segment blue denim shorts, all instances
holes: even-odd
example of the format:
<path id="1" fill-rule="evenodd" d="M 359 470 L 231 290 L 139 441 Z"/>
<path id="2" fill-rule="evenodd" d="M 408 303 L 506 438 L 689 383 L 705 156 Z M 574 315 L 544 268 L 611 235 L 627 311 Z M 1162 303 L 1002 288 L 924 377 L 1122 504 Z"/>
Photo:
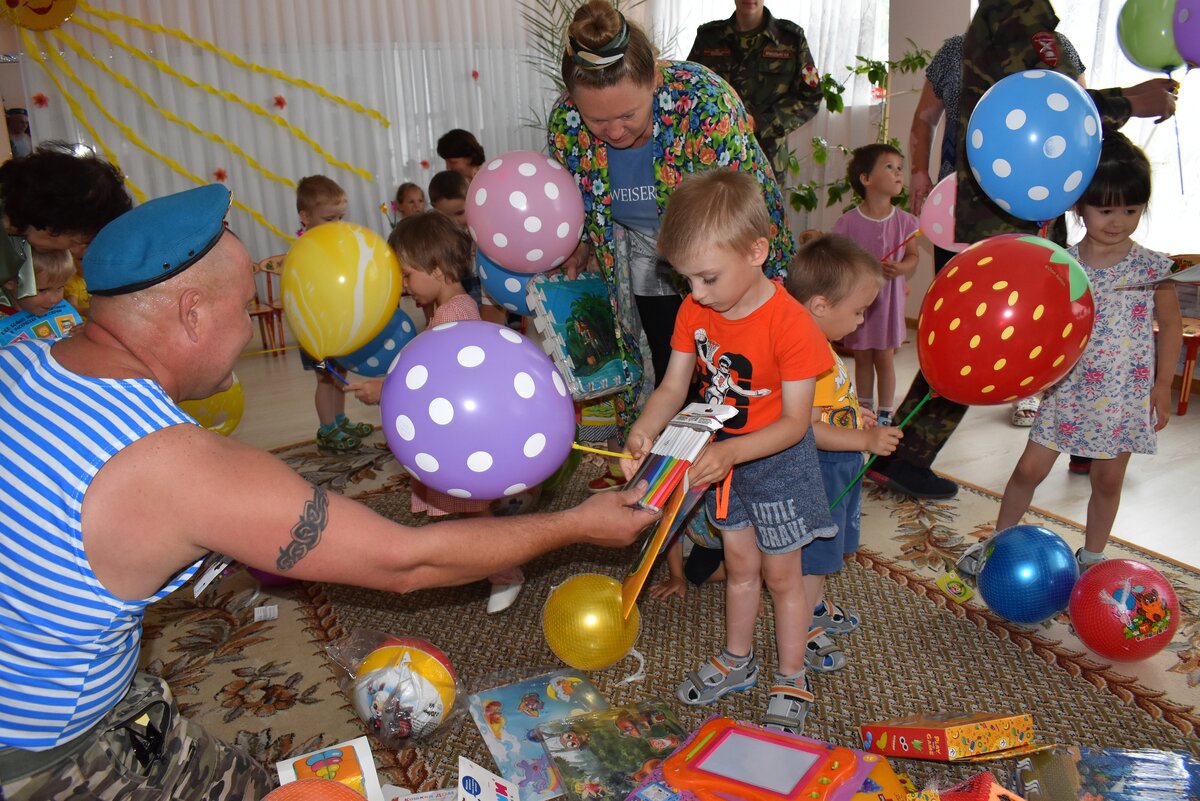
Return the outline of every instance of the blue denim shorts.
<path id="1" fill-rule="evenodd" d="M 804 575 L 829 575 L 841 569 L 845 555 L 857 551 L 860 539 L 861 477 L 830 512 L 839 532 L 834 537 L 816 540 L 804 547 L 802 554 L 802 566 Z M 863 460 L 860 452 L 839 452 L 818 450 L 818 457 L 825 492 L 830 502 L 839 495 L 862 468 Z"/>
<path id="2" fill-rule="evenodd" d="M 784 451 L 735 466 L 732 475 L 727 518 L 717 519 L 715 486 L 706 493 L 706 511 L 715 528 L 726 531 L 754 528 L 760 551 L 770 554 L 793 552 L 816 538 L 833 537 L 837 531 L 830 515 L 824 491 L 819 479 L 820 471 L 814 437 L 810 428 L 802 440 Z"/>

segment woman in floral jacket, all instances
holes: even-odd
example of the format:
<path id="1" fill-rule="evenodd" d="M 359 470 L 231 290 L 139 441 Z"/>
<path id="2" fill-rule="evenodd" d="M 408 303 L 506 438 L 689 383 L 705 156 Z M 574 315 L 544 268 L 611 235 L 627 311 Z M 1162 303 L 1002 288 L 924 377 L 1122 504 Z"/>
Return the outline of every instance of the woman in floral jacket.
<path id="1" fill-rule="evenodd" d="M 615 312 L 623 358 L 629 364 L 644 329 L 657 378 L 661 376 L 670 352 L 669 341 L 680 299 L 669 265 L 659 262 L 654 247 L 659 219 L 674 188 L 690 173 L 715 168 L 748 170 L 760 184 L 773 223 L 771 249 L 764 269 L 769 276 L 783 278 L 795 248 L 784 214 L 782 197 L 766 157 L 752 134 L 741 101 L 724 80 L 702 66 L 687 62 L 657 61 L 648 38 L 604 0 L 592 0 L 578 9 L 570 26 L 562 70 L 566 91 L 551 111 L 548 124 L 549 153 L 573 173 L 583 195 L 586 238 L 565 268 L 570 272 L 595 259 L 607 280 Z M 632 414 L 640 388 L 632 379 L 622 406 Z"/>

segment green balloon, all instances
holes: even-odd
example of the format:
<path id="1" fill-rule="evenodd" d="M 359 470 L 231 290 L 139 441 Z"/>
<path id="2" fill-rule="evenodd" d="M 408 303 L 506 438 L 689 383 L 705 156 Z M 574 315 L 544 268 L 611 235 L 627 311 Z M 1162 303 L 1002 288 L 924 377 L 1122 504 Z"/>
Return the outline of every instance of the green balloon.
<path id="1" fill-rule="evenodd" d="M 1174 39 L 1173 16 L 1177 0 L 1128 0 L 1120 12 L 1117 29 L 1119 43 L 1126 57 L 1135 64 L 1152 72 L 1169 72 L 1183 65 L 1183 59 L 1176 47 Z"/>

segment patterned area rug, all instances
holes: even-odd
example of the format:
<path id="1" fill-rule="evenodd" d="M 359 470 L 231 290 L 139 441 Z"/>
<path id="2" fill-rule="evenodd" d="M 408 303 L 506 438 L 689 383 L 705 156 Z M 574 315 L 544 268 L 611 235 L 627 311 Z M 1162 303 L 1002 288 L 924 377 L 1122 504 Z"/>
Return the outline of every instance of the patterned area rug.
<path id="1" fill-rule="evenodd" d="M 864 500 L 863 549 L 830 583 L 830 597 L 858 611 L 865 622 L 841 642 L 850 660 L 845 670 L 813 677 L 818 703 L 809 717 L 806 734 L 853 745 L 861 722 L 921 712 L 983 711 L 1032 712 L 1040 741 L 1092 746 L 1186 750 L 1200 756 L 1200 711 L 1195 707 L 1200 676 L 1200 574 L 1120 545 L 1110 546 L 1110 555 L 1136 558 L 1160 569 L 1176 587 L 1185 615 L 1170 648 L 1142 664 L 1112 664 L 1086 650 L 1072 634 L 1065 614 L 1036 628 L 1007 623 L 974 600 L 964 605 L 951 602 L 934 581 L 967 545 L 990 534 L 999 498 L 967 486 L 952 501 L 911 501 L 869 485 Z M 499 671 L 540 672 L 560 666 L 541 637 L 540 608 L 552 586 L 577 573 L 596 572 L 621 577 L 637 553 L 577 546 L 539 559 L 526 568 L 528 582 L 515 606 L 499 616 L 485 615 L 486 584 L 400 596 L 342 586 L 298 584 L 283 588 L 262 587 L 240 570 L 196 601 L 187 589 L 161 604 L 147 618 L 144 663 L 171 683 L 184 712 L 227 741 L 238 742 L 267 764 L 365 733 L 339 686 L 340 672 L 324 655 L 327 643 L 356 627 L 429 639 L 447 653 L 470 690 L 491 685 Z M 685 601 L 641 601 L 642 632 L 636 646 L 645 657 L 646 680 L 618 685 L 636 666 L 631 658 L 591 677 L 614 704 L 658 695 L 671 701 L 684 724 L 693 727 L 714 712 L 756 721 L 766 703 L 763 686 L 727 697 L 714 707 L 694 709 L 672 701 L 676 682 L 722 645 L 723 590 L 719 584 L 690 590 Z M 408 512 L 407 483 L 386 449 L 372 439 L 372 446 L 351 457 L 321 457 L 309 445 L 283 449 L 280 454 L 303 476 L 361 500 L 391 519 L 418 526 Z M 459 753 L 491 766 L 487 747 L 466 716 L 431 740 L 396 752 L 375 743 L 374 755 L 384 780 L 415 790 L 445 786 L 455 779 Z M 565 508 L 581 501 L 599 466 L 586 464 L 556 494 L 540 499 L 541 508 Z M 896 765 L 918 780 L 962 778 L 982 767 L 901 760 Z M 1078 525 L 1033 512 L 1027 519 L 1061 533 L 1073 549 L 1083 542 Z M 768 603 L 756 644 L 768 670 L 774 665 L 773 616 Z M 256 610 L 275 607 L 277 619 L 255 621 Z M 1010 765 L 992 762 L 986 766 L 1006 777 Z"/>

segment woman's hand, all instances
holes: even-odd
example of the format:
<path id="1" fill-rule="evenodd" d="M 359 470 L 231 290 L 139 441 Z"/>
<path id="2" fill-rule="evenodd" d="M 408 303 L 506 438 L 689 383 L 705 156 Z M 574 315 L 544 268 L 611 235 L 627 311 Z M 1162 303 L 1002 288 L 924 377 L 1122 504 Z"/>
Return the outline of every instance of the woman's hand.
<path id="1" fill-rule="evenodd" d="M 599 267 L 596 257 L 589 244 L 585 241 L 581 241 L 573 253 L 557 268 L 567 275 L 568 279 L 575 279 L 581 272 L 594 271 Z"/>
<path id="2" fill-rule="evenodd" d="M 1157 117 L 1155 124 L 1161 123 L 1174 115 L 1176 106 L 1178 83 L 1168 78 L 1156 78 L 1121 90 L 1124 96 L 1130 103 L 1132 117 Z"/>

